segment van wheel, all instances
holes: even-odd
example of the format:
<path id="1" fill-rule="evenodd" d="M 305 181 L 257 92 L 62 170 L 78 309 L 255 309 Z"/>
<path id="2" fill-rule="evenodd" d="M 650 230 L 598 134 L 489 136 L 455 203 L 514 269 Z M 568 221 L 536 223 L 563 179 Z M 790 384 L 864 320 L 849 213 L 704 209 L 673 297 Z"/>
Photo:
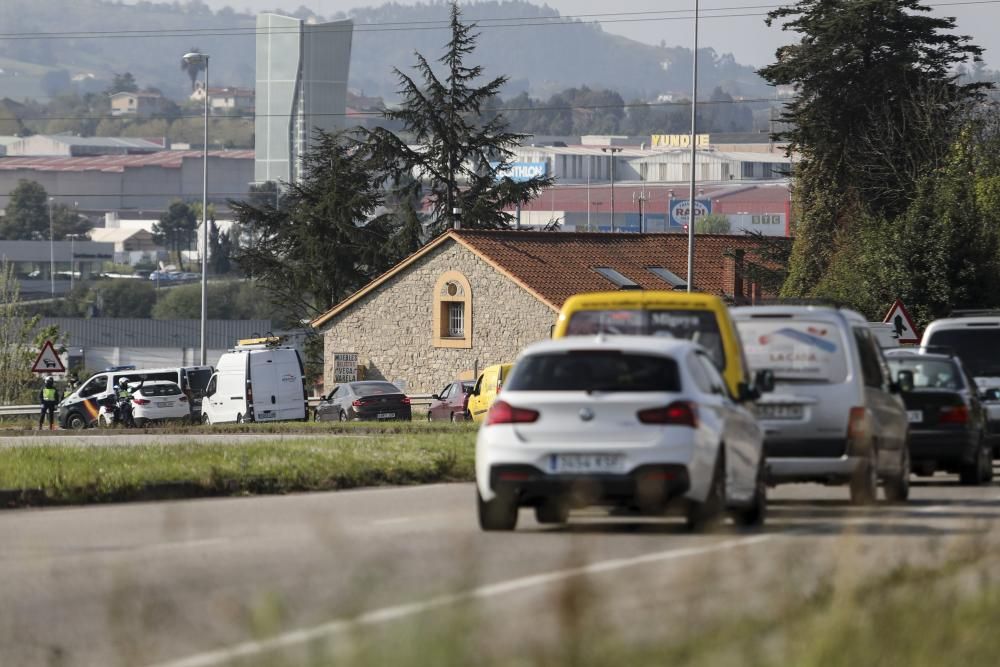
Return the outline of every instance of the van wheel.
<path id="1" fill-rule="evenodd" d="M 450 421 L 451 423 L 455 423 L 457 422 L 456 413 L 452 412 L 451 414 L 450 412 Z"/>
<path id="2" fill-rule="evenodd" d="M 346 412 L 342 410 L 339 416 L 339 420 L 342 422 L 347 422 L 348 420 Z"/>
<path id="3" fill-rule="evenodd" d="M 855 471 L 850 480 L 850 500 L 852 504 L 859 505 L 868 505 L 872 504 L 876 501 L 877 487 L 877 468 L 873 457 L 868 460 L 861 463 Z"/>
<path id="4" fill-rule="evenodd" d="M 904 445 L 900 475 L 889 478 L 884 483 L 884 492 L 886 500 L 892 503 L 897 503 L 904 502 L 908 499 L 910 490 L 910 480 L 911 468 L 910 457 L 908 446 Z"/>
<path id="5" fill-rule="evenodd" d="M 81 430 L 87 427 L 86 421 L 81 414 L 77 412 L 73 412 L 68 417 L 66 422 L 69 429 L 76 430 Z"/>
<path id="6" fill-rule="evenodd" d="M 211 426 L 212 424 L 211 420 L 208 414 L 203 414 L 202 417 L 201 422 L 202 424 L 207 426 Z"/>

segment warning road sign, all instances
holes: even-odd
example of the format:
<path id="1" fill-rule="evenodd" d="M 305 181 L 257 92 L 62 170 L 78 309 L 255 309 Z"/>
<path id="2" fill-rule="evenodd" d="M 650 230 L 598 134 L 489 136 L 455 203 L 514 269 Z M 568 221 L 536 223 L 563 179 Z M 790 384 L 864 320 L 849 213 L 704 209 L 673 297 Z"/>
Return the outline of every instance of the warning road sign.
<path id="1" fill-rule="evenodd" d="M 916 327 L 912 318 L 901 300 L 897 299 L 884 318 L 883 322 L 891 324 L 893 328 L 892 334 L 900 344 L 919 344 L 920 340 L 920 334 Z"/>
<path id="2" fill-rule="evenodd" d="M 32 373 L 65 373 L 65 368 L 60 357 L 56 351 L 51 341 L 46 341 L 43 346 L 31 369 Z"/>

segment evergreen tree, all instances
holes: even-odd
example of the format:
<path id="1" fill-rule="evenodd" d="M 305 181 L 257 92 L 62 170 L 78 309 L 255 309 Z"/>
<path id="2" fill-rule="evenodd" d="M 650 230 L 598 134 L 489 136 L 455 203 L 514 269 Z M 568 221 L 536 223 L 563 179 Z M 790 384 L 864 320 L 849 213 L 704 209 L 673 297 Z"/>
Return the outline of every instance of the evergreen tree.
<path id="1" fill-rule="evenodd" d="M 305 176 L 300 183 L 290 183 L 278 209 L 272 203 L 230 202 L 238 224 L 253 230 L 254 242 L 234 249 L 233 259 L 247 275 L 258 280 L 271 294 L 275 301 L 294 311 L 299 318 L 313 317 L 325 311 L 387 269 L 394 258 L 387 248 L 394 232 L 393 215 L 375 215 L 384 202 L 384 192 L 380 185 L 386 177 L 375 168 L 367 146 L 344 133 L 331 134 L 319 130 L 314 147 L 305 157 Z"/>
<path id="2" fill-rule="evenodd" d="M 44 187 L 35 181 L 19 180 L 18 185 L 11 191 L 4 216 L 0 220 L 0 238 L 7 240 L 20 240 L 47 239 L 49 235 L 49 225 L 48 196 Z"/>
<path id="3" fill-rule="evenodd" d="M 191 247 L 198 226 L 198 222 L 194 211 L 191 206 L 183 202 L 175 201 L 169 206 L 167 211 L 153 227 L 152 231 L 155 241 L 173 251 L 183 271 L 183 258 L 182 251 Z"/>
<path id="4" fill-rule="evenodd" d="M 797 212 L 796 238 L 786 295 L 814 294 L 836 259 L 858 258 L 858 249 L 842 247 L 858 243 L 863 234 L 860 226 L 865 219 L 893 220 L 907 210 L 922 179 L 944 161 L 952 145 L 961 114 L 980 97 L 981 84 L 960 84 L 953 73 L 955 66 L 982 53 L 964 36 L 953 34 L 954 20 L 927 16 L 929 9 L 917 0 L 801 0 L 797 4 L 769 12 L 767 23 L 782 22 L 782 29 L 802 33 L 801 42 L 778 48 L 776 62 L 759 72 L 772 85 L 796 85 L 797 95 L 786 107 L 781 118 L 789 127 L 774 138 L 789 141 L 789 151 L 799 154 L 795 177 Z M 834 273 L 851 276 L 853 268 L 835 268 Z"/>
<path id="5" fill-rule="evenodd" d="M 520 144 L 522 136 L 508 131 L 507 121 L 500 115 L 489 117 L 481 115 L 506 82 L 507 77 L 498 77 L 482 84 L 477 81 L 483 74 L 482 66 L 466 66 L 465 60 L 475 50 L 477 34 L 473 33 L 476 24 L 462 24 L 458 3 L 452 2 L 450 13 L 451 37 L 439 62 L 445 71 L 440 79 L 427 59 L 418 52 L 416 68 L 422 80 L 419 84 L 409 76 L 395 69 L 400 85 L 399 93 L 403 100 L 400 109 L 385 112 L 387 120 L 400 122 L 417 147 L 412 148 L 401 138 L 382 128 L 372 130 L 370 136 L 377 155 L 397 180 L 404 174 L 419 173 L 425 182 L 429 199 L 434 211 L 435 231 L 452 227 L 460 220 L 464 228 L 506 228 L 513 217 L 503 209 L 530 202 L 551 179 L 538 178 L 522 183 L 496 177 L 496 172 L 510 165 L 514 148 Z"/>

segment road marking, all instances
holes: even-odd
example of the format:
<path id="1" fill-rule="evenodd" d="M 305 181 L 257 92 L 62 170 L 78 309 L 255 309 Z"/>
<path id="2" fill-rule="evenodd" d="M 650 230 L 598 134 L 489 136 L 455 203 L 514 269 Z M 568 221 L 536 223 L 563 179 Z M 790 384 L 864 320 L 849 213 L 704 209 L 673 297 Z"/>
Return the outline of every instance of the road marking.
<path id="1" fill-rule="evenodd" d="M 535 587 L 548 585 L 584 575 L 605 573 L 649 564 L 675 560 L 764 543 L 780 537 L 786 537 L 788 533 L 758 535 L 697 547 L 689 547 L 631 557 L 599 561 L 582 566 L 533 575 L 481 586 L 462 592 L 438 596 L 422 601 L 400 604 L 370 611 L 351 619 L 339 619 L 316 626 L 288 631 L 265 640 L 249 641 L 167 662 L 159 663 L 153 667 L 209 667 L 305 643 L 341 633 L 357 626 L 376 625 L 413 616 L 444 607 L 475 600 L 483 600 Z"/>

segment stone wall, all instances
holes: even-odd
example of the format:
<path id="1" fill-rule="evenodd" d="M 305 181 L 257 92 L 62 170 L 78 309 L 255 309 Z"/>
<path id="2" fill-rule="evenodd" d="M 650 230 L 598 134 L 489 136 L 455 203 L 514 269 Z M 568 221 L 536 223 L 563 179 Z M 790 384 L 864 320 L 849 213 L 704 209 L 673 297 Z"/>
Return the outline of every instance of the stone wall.
<path id="1" fill-rule="evenodd" d="M 461 374 L 493 364 L 512 361 L 525 344 L 548 338 L 557 313 L 460 244 L 449 240 L 332 319 L 324 328 L 324 380 L 327 391 L 334 386 L 333 357 L 334 352 L 357 352 L 360 364 L 366 367 L 366 378 L 405 382 L 407 393 L 434 393 Z M 459 271 L 469 280 L 472 292 L 471 320 L 466 313 L 466 327 L 472 326 L 472 349 L 433 347 L 434 284 L 445 271 Z"/>

